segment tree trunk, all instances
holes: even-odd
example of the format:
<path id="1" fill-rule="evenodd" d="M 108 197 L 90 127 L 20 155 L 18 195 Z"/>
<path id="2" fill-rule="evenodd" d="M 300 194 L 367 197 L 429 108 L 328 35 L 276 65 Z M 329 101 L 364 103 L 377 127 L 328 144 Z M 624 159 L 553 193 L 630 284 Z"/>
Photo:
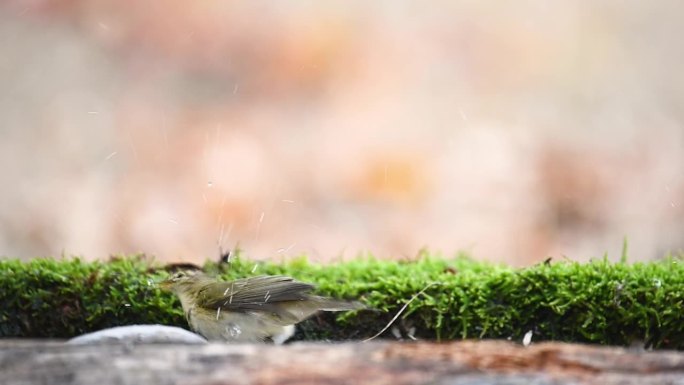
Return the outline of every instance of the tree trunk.
<path id="1" fill-rule="evenodd" d="M 684 354 L 670 351 L 648 352 L 641 350 L 556 343 L 540 343 L 525 347 L 504 341 L 463 341 L 447 343 L 413 342 L 384 342 L 329 344 L 297 343 L 283 346 L 210 344 L 202 345 L 134 345 L 130 344 L 73 346 L 53 341 L 19 340 L 0 341 L 0 383 L 6 385 L 51 384 L 95 385 L 212 384 L 385 384 L 392 385 L 439 384 L 443 385 L 506 384 L 534 385 L 543 384 L 684 384 Z"/>

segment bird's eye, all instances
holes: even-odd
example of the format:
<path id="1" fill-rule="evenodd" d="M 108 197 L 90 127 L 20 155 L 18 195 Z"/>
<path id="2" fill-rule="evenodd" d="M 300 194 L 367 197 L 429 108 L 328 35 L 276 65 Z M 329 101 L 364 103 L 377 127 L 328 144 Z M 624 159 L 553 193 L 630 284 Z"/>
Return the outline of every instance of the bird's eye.
<path id="1" fill-rule="evenodd" d="M 184 272 L 177 272 L 173 277 L 174 280 L 178 280 L 186 276 Z"/>

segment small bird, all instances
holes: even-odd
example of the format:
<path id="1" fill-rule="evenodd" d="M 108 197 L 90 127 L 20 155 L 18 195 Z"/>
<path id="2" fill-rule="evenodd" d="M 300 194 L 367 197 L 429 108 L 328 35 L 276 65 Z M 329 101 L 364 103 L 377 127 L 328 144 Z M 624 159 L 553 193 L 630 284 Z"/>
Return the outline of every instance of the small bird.
<path id="1" fill-rule="evenodd" d="M 231 282 L 219 281 L 198 271 L 180 271 L 160 283 L 161 287 L 174 293 L 178 296 L 190 328 L 207 339 L 235 342 L 257 342 L 270 340 L 277 344 L 282 344 L 294 334 L 294 325 L 320 311 L 342 311 L 364 309 L 364 305 L 358 302 L 339 300 L 310 294 L 315 285 L 296 281 L 290 277 L 278 275 L 274 276 L 259 276 L 235 280 Z"/>

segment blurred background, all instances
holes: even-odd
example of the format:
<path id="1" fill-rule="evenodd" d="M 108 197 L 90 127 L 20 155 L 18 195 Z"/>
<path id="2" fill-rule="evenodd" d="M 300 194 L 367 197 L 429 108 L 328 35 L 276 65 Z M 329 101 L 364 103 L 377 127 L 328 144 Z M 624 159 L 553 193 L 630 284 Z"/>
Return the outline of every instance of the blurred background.
<path id="1" fill-rule="evenodd" d="M 684 88 L 683 2 L 675 1 L 436 1 L 428 3 L 402 1 L 250 2 L 166 0 L 122 3 L 114 0 L 4 0 L 0 5 L 0 255 L 24 258 L 66 253 L 101 259 L 116 253 L 144 252 L 169 261 L 201 261 L 239 245 L 250 258 L 265 259 L 307 254 L 315 261 L 331 261 L 370 252 L 382 258 L 411 258 L 422 248 L 448 255 L 463 250 L 480 259 L 526 265 L 551 257 L 584 260 L 606 254 L 617 260 L 626 237 L 631 260 L 649 260 L 684 249 Z"/>

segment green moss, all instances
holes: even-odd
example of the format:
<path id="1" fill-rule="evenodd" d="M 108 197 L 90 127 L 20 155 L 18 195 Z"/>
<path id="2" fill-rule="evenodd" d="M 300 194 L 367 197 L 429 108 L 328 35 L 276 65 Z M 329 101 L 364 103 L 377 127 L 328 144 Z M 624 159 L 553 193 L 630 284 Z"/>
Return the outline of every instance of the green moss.
<path id="1" fill-rule="evenodd" d="M 0 261 L 0 335 L 6 337 L 71 337 L 82 333 L 120 325 L 147 322 L 151 319 L 158 323 L 179 324 L 183 322 L 182 312 L 178 308 L 175 299 L 163 293 L 151 283 L 157 274 L 149 274 L 148 266 L 143 260 L 136 258 L 126 258 L 109 263 L 97 262 L 84 262 L 79 259 L 60 260 L 48 259 L 35 259 L 27 263 L 14 260 Z"/>
<path id="2" fill-rule="evenodd" d="M 585 264 L 570 262 L 542 264 L 520 270 L 474 261 L 462 256 L 452 260 L 424 255 L 415 261 L 388 261 L 366 258 L 329 265 L 313 264 L 303 258 L 281 263 L 259 263 L 239 258 L 233 260 L 229 267 L 208 263 L 203 268 L 226 279 L 263 274 L 288 274 L 300 280 L 318 284 L 318 293 L 343 298 L 357 298 L 376 310 L 334 314 L 325 313 L 301 324 L 296 339 L 365 339 L 381 330 L 409 299 L 432 283 L 405 311 L 395 324 L 399 331 L 420 338 L 438 339 L 471 338 L 510 338 L 518 340 L 532 329 L 535 341 L 552 340 L 624 345 L 639 341 L 656 348 L 684 348 L 684 266 L 680 259 L 672 258 L 650 263 L 611 263 L 604 259 Z M 37 259 L 27 262 L 0 260 L 0 337 L 68 337 L 108 327 L 136 323 L 157 323 L 187 327 L 178 302 L 174 296 L 158 289 L 153 283 L 169 274 L 140 256 L 105 262 L 84 262 L 78 259 Z M 394 338 L 388 330 L 382 337 Z"/>

